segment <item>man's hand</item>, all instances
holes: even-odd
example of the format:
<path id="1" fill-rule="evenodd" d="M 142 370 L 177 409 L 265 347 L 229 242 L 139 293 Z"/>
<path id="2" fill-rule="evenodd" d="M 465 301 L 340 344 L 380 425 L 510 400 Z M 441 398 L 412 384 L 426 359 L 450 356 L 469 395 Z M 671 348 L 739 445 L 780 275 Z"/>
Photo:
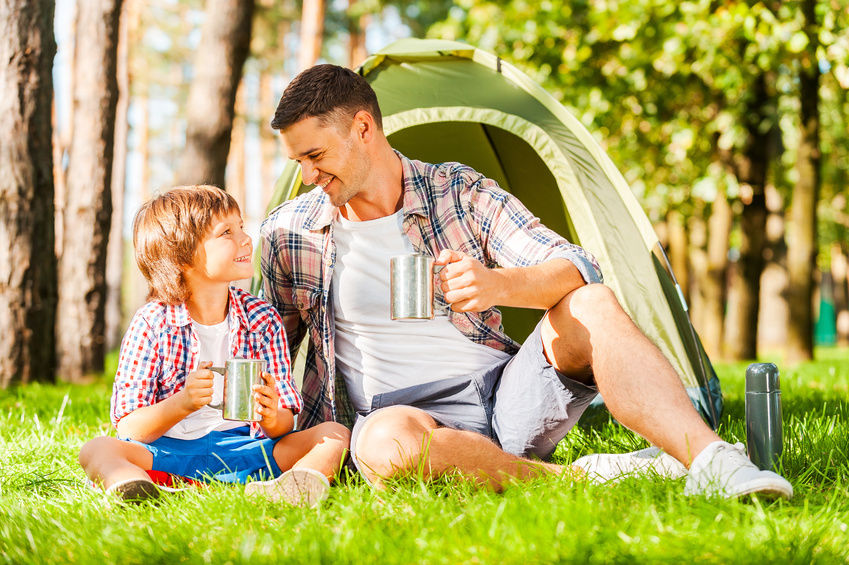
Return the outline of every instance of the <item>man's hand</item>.
<path id="1" fill-rule="evenodd" d="M 480 312 L 500 303 L 501 296 L 504 286 L 502 278 L 497 270 L 489 269 L 479 261 L 470 256 L 458 251 L 445 249 L 441 251 L 434 264 L 444 266 L 439 275 L 445 300 L 451 305 L 452 310 L 459 312 Z"/>
<path id="2" fill-rule="evenodd" d="M 254 399 L 259 406 L 257 411 L 263 417 L 260 423 L 263 428 L 270 429 L 276 429 L 277 423 L 279 400 L 279 395 L 276 388 L 274 378 L 269 372 L 262 371 L 262 378 L 265 384 L 261 384 L 253 385 Z"/>
<path id="3" fill-rule="evenodd" d="M 187 409 L 193 412 L 208 404 L 212 400 L 213 392 L 213 381 L 214 377 L 213 372 L 208 368 L 212 366 L 212 362 L 201 362 L 199 368 L 195 371 L 190 372 L 187 376 L 185 384 L 179 393 L 182 394 L 183 406 Z"/>

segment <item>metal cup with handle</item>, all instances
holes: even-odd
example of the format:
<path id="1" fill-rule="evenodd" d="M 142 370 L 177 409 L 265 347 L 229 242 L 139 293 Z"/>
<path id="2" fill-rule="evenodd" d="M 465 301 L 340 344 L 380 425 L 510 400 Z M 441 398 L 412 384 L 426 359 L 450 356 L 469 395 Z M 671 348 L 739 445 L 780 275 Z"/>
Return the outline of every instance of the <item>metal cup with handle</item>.
<path id="1" fill-rule="evenodd" d="M 440 270 L 443 266 L 435 266 L 433 257 L 422 254 L 414 253 L 396 256 L 390 258 L 390 316 L 392 320 L 425 320 L 434 318 L 434 274 Z"/>
<path id="2" fill-rule="evenodd" d="M 263 417 L 258 413 L 254 396 L 253 385 L 263 384 L 262 373 L 265 367 L 265 360 L 234 358 L 226 361 L 224 367 L 210 367 L 211 370 L 224 376 L 223 398 L 219 404 L 208 404 L 212 408 L 221 410 L 223 419 L 241 421 L 260 421 Z"/>

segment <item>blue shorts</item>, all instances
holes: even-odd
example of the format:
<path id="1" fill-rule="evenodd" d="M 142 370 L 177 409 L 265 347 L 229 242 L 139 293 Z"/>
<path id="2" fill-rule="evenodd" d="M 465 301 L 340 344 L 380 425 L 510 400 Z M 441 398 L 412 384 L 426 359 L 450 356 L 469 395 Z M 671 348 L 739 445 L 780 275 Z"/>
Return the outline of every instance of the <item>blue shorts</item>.
<path id="1" fill-rule="evenodd" d="M 254 480 L 263 480 L 279 476 L 282 472 L 273 457 L 273 449 L 279 439 L 257 438 L 251 437 L 249 425 L 223 431 L 214 431 L 198 439 L 188 440 L 177 439 L 164 436 L 148 444 L 132 440 L 125 440 L 142 446 L 152 453 L 153 457 L 152 469 L 198 480 L 213 480 L 230 483 L 244 483 Z"/>
<path id="2" fill-rule="evenodd" d="M 563 439 L 598 393 L 597 387 L 579 382 L 557 371 L 548 361 L 543 350 L 540 322 L 515 355 L 475 374 L 432 382 L 375 395 L 369 410 L 358 413 L 352 432 L 350 446 L 352 461 L 359 467 L 356 451 L 358 436 L 368 418 L 383 408 L 399 405 L 411 406 L 427 412 L 440 426 L 476 432 L 492 439 L 506 452 L 523 457 L 533 457 L 545 460 L 552 455 L 558 442 Z"/>

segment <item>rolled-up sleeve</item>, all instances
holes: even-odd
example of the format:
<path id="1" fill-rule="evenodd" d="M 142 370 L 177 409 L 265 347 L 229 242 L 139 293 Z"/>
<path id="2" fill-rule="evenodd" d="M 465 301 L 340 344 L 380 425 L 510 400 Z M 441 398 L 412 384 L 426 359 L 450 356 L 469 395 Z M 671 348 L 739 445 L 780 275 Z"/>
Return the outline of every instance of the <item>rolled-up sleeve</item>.
<path id="1" fill-rule="evenodd" d="M 153 336 L 153 331 L 148 322 L 140 313 L 136 313 L 122 341 L 117 372 L 113 386 L 110 410 L 112 424 L 116 425 L 121 418 L 139 408 L 154 404 L 156 400 L 157 375 L 161 372 L 161 358 Z"/>
<path id="2" fill-rule="evenodd" d="M 260 335 L 260 357 L 266 360 L 268 372 L 274 376 L 278 394 L 280 407 L 289 409 L 296 414 L 302 410 L 303 406 L 301 395 L 297 390 L 292 377 L 291 360 L 286 340 L 286 333 L 281 318 L 274 310 L 269 308 L 266 327 Z"/>
<path id="3" fill-rule="evenodd" d="M 520 267 L 534 265 L 557 258 L 563 258 L 573 263 L 586 283 L 603 283 L 601 270 L 595 258 L 583 248 L 569 242 L 563 237 L 544 225 L 514 196 L 500 188 L 496 182 L 486 178 L 482 178 L 472 186 L 470 209 L 488 263 L 503 267 Z"/>

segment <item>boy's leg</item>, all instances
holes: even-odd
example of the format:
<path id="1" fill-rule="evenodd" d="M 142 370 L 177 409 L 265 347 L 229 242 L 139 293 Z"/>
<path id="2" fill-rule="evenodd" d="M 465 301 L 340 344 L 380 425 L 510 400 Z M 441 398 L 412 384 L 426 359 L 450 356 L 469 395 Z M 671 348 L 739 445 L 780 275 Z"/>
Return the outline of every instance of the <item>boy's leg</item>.
<path id="1" fill-rule="evenodd" d="M 134 480 L 151 481 L 146 471 L 152 468 L 153 456 L 149 451 L 140 445 L 104 436 L 95 438 L 89 441 L 82 447 L 78 459 L 90 480 L 96 484 L 102 484 L 105 490 L 118 483 Z"/>
<path id="2" fill-rule="evenodd" d="M 325 422 L 308 429 L 288 434 L 279 440 L 274 447 L 273 456 L 280 469 L 284 471 L 294 468 L 308 468 L 318 471 L 331 480 L 340 468 L 342 459 L 349 444 L 350 432 L 345 426 L 334 422 Z"/>

